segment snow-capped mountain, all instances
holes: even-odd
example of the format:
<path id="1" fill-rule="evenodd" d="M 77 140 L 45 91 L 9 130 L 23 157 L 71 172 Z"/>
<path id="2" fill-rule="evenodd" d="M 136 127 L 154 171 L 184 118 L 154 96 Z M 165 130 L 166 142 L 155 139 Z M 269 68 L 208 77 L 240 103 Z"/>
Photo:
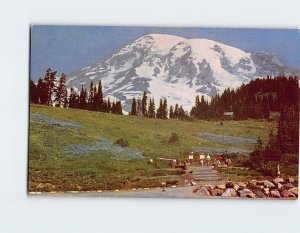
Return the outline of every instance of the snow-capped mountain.
<path id="1" fill-rule="evenodd" d="M 110 96 L 121 100 L 125 110 L 129 111 L 132 98 L 141 96 L 143 91 L 147 91 L 148 95 L 154 97 L 157 105 L 160 98 L 163 97 L 167 98 L 168 104 L 174 105 L 177 103 L 183 106 L 186 110 L 190 110 L 194 102 L 196 95 L 204 95 L 208 99 L 218 93 L 222 93 L 224 89 L 229 87 L 234 88 L 239 86 L 243 83 L 247 83 L 256 78 L 268 75 L 277 75 L 281 73 L 292 73 L 291 69 L 281 63 L 276 55 L 260 52 L 248 53 L 237 48 L 226 45 L 212 40 L 202 39 L 186 39 L 178 36 L 159 34 L 150 34 L 139 38 L 121 49 L 110 57 L 101 61 L 96 64 L 89 66 L 71 74 L 67 84 L 70 87 L 75 87 L 79 88 L 83 85 L 88 88 L 91 80 L 97 84 L 99 79 L 102 81 L 104 96 Z"/>

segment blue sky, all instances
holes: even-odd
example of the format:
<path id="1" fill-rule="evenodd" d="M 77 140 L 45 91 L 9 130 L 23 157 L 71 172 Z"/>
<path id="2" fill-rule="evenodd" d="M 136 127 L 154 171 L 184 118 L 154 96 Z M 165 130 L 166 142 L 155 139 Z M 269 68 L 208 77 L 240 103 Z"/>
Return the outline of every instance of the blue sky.
<path id="1" fill-rule="evenodd" d="M 175 35 L 187 38 L 203 38 L 215 40 L 241 49 L 247 51 L 263 51 L 273 53 L 279 56 L 280 60 L 285 64 L 300 71 L 300 31 L 295 29 L 263 29 L 209 28 L 185 28 L 147 27 L 139 27 L 85 26 L 44 26 L 34 25 L 31 29 L 31 67 L 30 71 L 31 79 L 36 80 L 44 75 L 46 69 L 50 67 L 53 70 L 57 70 L 59 75 L 63 72 L 67 74 L 88 65 L 93 64 L 102 59 L 109 56 L 125 45 L 141 36 L 152 33 L 158 33 Z"/>

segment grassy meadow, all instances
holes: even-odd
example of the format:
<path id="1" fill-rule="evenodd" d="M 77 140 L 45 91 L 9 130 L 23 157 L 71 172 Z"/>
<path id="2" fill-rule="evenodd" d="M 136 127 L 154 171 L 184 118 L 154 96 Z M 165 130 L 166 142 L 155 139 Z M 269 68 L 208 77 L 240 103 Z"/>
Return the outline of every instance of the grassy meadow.
<path id="1" fill-rule="evenodd" d="M 65 109 L 39 105 L 30 105 L 30 112 L 55 119 L 76 123 L 81 127 L 64 127 L 57 125 L 53 125 L 30 118 L 29 143 L 29 191 L 51 191 L 115 189 L 124 188 L 158 186 L 162 180 L 169 179 L 178 175 L 176 171 L 170 171 L 166 163 L 156 159 L 160 157 L 178 159 L 186 158 L 191 148 L 195 146 L 225 148 L 234 147 L 249 150 L 253 149 L 253 145 L 228 145 L 213 141 L 198 138 L 195 134 L 200 132 L 223 135 L 256 138 L 260 136 L 266 142 L 271 128 L 276 128 L 276 121 L 255 120 L 235 121 L 223 121 L 223 125 L 215 121 L 180 121 L 175 119 L 169 120 L 162 120 L 131 116 L 122 116 L 113 114 L 74 109 Z M 92 144 L 99 138 L 103 138 L 113 142 L 121 138 L 127 140 L 130 148 L 137 149 L 143 153 L 145 159 L 123 160 L 116 160 L 110 152 L 96 151 L 80 156 L 70 156 L 65 153 L 65 148 L 70 145 L 87 145 Z M 172 133 L 176 133 L 180 140 L 175 143 L 168 142 Z M 153 163 L 149 163 L 149 159 L 154 159 Z"/>

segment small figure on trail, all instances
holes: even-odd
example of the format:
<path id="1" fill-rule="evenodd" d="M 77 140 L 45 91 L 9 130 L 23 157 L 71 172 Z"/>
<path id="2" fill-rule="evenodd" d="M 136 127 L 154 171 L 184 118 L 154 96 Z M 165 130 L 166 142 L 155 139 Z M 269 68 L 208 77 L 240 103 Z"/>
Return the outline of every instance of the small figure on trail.
<path id="1" fill-rule="evenodd" d="M 280 167 L 278 162 L 277 169 L 277 176 L 280 177 Z"/>
<path id="2" fill-rule="evenodd" d="M 211 158 L 209 154 L 206 156 L 206 161 L 208 167 L 210 164 L 210 162 Z"/>
<path id="3" fill-rule="evenodd" d="M 205 156 L 202 152 L 199 156 L 199 165 L 203 166 L 204 162 Z"/>

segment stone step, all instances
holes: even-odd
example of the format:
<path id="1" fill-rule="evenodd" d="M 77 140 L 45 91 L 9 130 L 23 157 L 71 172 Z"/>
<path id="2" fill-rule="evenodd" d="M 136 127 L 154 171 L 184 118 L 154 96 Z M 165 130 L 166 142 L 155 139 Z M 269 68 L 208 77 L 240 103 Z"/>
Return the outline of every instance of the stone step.
<path id="1" fill-rule="evenodd" d="M 208 175 L 202 176 L 196 175 L 198 176 L 194 176 L 194 178 L 219 178 L 219 176 L 215 175 Z"/>
<path id="2" fill-rule="evenodd" d="M 216 174 L 219 172 L 215 171 L 193 171 L 192 174 L 196 174 L 194 175 L 199 174 Z"/>
<path id="3" fill-rule="evenodd" d="M 196 181 L 217 181 L 221 179 L 218 177 L 209 177 L 205 178 L 201 177 L 197 178 L 197 177 L 193 179 Z"/>

